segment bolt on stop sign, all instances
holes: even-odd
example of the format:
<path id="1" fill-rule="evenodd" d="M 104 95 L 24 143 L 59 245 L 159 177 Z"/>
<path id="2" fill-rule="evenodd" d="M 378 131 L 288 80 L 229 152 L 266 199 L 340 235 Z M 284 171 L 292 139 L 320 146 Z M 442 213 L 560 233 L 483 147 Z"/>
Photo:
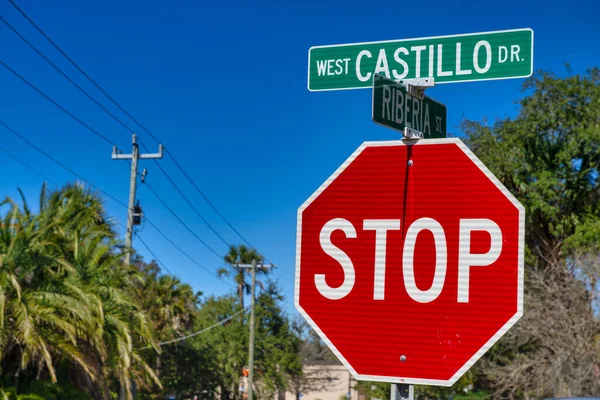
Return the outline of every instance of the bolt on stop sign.
<path id="1" fill-rule="evenodd" d="M 524 208 L 499 181 L 458 138 L 412 141 L 367 142 L 360 146 L 351 156 L 298 210 L 295 304 L 298 310 L 357 379 L 389 382 L 451 386 L 522 316 L 525 213 Z"/>

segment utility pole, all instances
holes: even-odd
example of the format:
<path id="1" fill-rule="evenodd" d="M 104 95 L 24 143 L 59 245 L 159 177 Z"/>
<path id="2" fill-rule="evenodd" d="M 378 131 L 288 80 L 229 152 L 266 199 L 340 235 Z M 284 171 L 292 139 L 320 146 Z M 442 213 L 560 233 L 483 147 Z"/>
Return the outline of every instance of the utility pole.
<path id="1" fill-rule="evenodd" d="M 125 244 L 127 252 L 125 258 L 125 265 L 130 265 L 131 259 L 132 241 L 134 221 L 134 217 L 140 217 L 142 214 L 137 213 L 135 203 L 137 179 L 137 168 L 139 159 L 159 159 L 163 157 L 163 148 L 162 144 L 159 144 L 159 153 L 154 153 L 140 154 L 139 151 L 136 134 L 132 134 L 132 154 L 123 154 L 113 145 L 112 160 L 127 159 L 131 159 L 130 187 L 128 209 L 127 228 L 126 233 Z M 120 385 L 119 400 L 126 400 L 126 391 L 124 385 Z M 142 176 L 145 177 L 145 172 Z"/>
<path id="2" fill-rule="evenodd" d="M 263 265 L 257 266 L 254 259 L 251 264 L 237 264 L 237 268 L 247 268 L 251 269 L 252 278 L 251 293 L 251 310 L 250 323 L 249 346 L 249 355 L 248 392 L 248 400 L 253 400 L 253 390 L 254 368 L 254 356 L 255 314 L 255 296 L 256 274 L 256 268 L 271 268 L 275 266 L 271 265 Z"/>
<path id="3" fill-rule="evenodd" d="M 112 160 L 123 159 L 131 159 L 130 189 L 129 196 L 127 226 L 125 242 L 125 246 L 128 251 L 125 258 L 125 265 L 130 265 L 132 245 L 132 240 L 135 212 L 135 202 L 136 192 L 138 159 L 159 159 L 163 157 L 163 145 L 159 144 L 159 153 L 152 153 L 140 154 L 137 142 L 137 138 L 135 134 L 132 134 L 132 154 L 122 154 L 114 145 L 113 147 Z"/>

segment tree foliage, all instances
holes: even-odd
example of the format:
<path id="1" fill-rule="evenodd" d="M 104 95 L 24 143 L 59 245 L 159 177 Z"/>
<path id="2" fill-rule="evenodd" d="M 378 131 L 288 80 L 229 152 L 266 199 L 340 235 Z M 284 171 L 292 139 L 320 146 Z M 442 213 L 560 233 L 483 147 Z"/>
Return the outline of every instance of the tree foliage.
<path id="1" fill-rule="evenodd" d="M 147 263 L 134 252 L 132 266 L 123 265 L 124 248 L 115 233 L 99 196 L 80 185 L 67 185 L 51 193 L 42 187 L 38 212 L 33 212 L 24 196 L 20 204 L 7 197 L 0 206 L 0 398 L 85 399 L 111 400 L 123 386 L 129 399 L 135 390 L 138 399 L 163 399 L 167 393 L 190 397 L 213 398 L 219 392 L 223 399 L 240 399 L 242 395 L 239 390 L 244 369 L 248 366 L 248 310 L 241 304 L 248 287 L 243 270 L 236 270 L 237 293 L 220 297 L 203 298 L 176 277 L 162 274 L 156 262 Z M 291 375 L 297 374 L 301 367 L 298 354 L 299 341 L 281 307 L 282 295 L 271 281 L 256 299 L 256 391 L 264 394 L 286 389 Z M 236 245 L 224 258 L 234 269 L 236 264 L 262 261 L 256 250 Z"/>
<path id="2" fill-rule="evenodd" d="M 138 399 L 164 399 L 166 394 L 201 398 L 242 399 L 243 373 L 248 367 L 249 311 L 243 300 L 249 292 L 248 271 L 237 265 L 264 261 L 258 252 L 244 245 L 232 246 L 222 259 L 228 267 L 218 271 L 222 276 L 232 275 L 236 291 L 223 296 L 205 298 L 176 277 L 164 275 L 155 261 L 148 263 L 134 253 L 132 266 L 122 264 L 124 251 L 99 196 L 78 184 L 69 184 L 53 192 L 42 188 L 35 212 L 23 195 L 19 201 L 7 198 L 0 202 L 0 399 L 112 399 L 123 386 L 129 399 L 135 389 Z M 600 173 L 600 70 L 593 69 L 584 74 L 561 77 L 542 71 L 526 81 L 519 115 L 490 124 L 468 120 L 463 123 L 464 141 L 526 208 L 526 272 L 524 317 L 452 388 L 417 387 L 416 399 L 477 398 L 528 399 L 549 397 L 594 395 L 600 392 Z M 301 321 L 291 321 L 282 309 L 283 297 L 275 282 L 260 283 L 256 303 L 255 391 L 259 398 L 273 398 L 277 392 L 308 393 L 326 388 L 329 381 L 326 369 L 313 376 L 305 366 L 316 363 L 337 363 L 335 358 L 317 335 Z M 390 384 L 359 382 L 355 386 L 369 398 L 389 398 Z"/>
<path id="3" fill-rule="evenodd" d="M 599 257 L 600 229 L 600 181 L 598 173 L 600 164 L 600 69 L 591 69 L 584 75 L 571 75 L 563 79 L 547 72 L 538 73 L 527 81 L 524 88 L 529 93 L 521 102 L 520 114 L 513 119 L 498 120 L 492 126 L 472 121 L 465 121 L 463 127 L 468 145 L 484 163 L 526 207 L 526 258 L 525 313 L 523 318 L 478 365 L 480 374 L 496 396 L 506 398 L 528 398 L 581 395 L 598 393 L 599 352 L 595 341 L 600 331 L 591 300 L 596 298 L 598 270 L 591 267 Z"/>
<path id="4" fill-rule="evenodd" d="M 256 304 L 256 333 L 255 366 L 257 379 L 260 383 L 257 387 L 257 398 L 273 398 L 276 393 L 287 389 L 292 378 L 301 373 L 302 369 L 302 361 L 299 354 L 300 346 L 300 339 L 293 330 L 291 321 L 284 315 L 281 305 L 283 298 L 278 287 L 274 282 L 270 281 L 258 297 Z"/>
<path id="5" fill-rule="evenodd" d="M 108 399 L 115 383 L 125 386 L 130 394 L 131 380 L 136 380 L 140 385 L 161 384 L 137 350 L 140 345 L 156 346 L 150 321 L 130 292 L 137 272 L 123 267 L 120 262 L 121 254 L 117 251 L 114 232 L 107 221 L 102 203 L 98 197 L 78 185 L 68 185 L 58 191 L 48 192 L 44 187 L 41 191 L 38 214 L 33 213 L 24 197 L 20 206 L 8 197 L 1 203 L 5 211 L 0 230 L 0 371 L 5 378 L 5 385 L 14 387 L 18 390 L 32 378 L 48 380 L 53 383 L 58 382 L 60 367 L 68 366 L 68 380 L 97 398 Z"/>
<path id="6" fill-rule="evenodd" d="M 251 294 L 251 284 L 246 281 L 251 272 L 249 268 L 240 267 L 240 265 L 244 265 L 248 266 L 254 262 L 258 265 L 263 262 L 263 258 L 257 251 L 242 244 L 237 246 L 232 245 L 223 259 L 228 266 L 228 268 L 219 268 L 217 272 L 219 276 L 226 276 L 233 275 L 237 290 L 238 297 L 242 308 L 244 307 L 244 295 L 248 295 Z M 267 274 L 269 270 L 262 268 L 257 268 L 256 275 Z M 262 283 L 257 280 L 257 285 L 262 287 Z"/>

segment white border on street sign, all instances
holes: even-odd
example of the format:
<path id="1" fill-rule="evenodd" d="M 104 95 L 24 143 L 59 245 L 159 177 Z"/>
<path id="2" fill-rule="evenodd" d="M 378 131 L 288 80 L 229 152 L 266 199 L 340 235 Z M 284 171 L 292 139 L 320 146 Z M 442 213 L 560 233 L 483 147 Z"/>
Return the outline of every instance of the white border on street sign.
<path id="1" fill-rule="evenodd" d="M 347 46 L 380 44 L 387 43 L 399 43 L 408 41 L 437 39 L 459 37 L 472 36 L 488 34 L 505 33 L 523 31 L 531 31 L 531 72 L 527 75 L 492 78 L 484 78 L 466 79 L 458 81 L 452 81 L 442 82 L 436 81 L 436 85 L 441 84 L 461 83 L 466 82 L 487 81 L 526 78 L 532 76 L 534 65 L 534 32 L 532 28 L 520 28 L 515 29 L 459 34 L 413 38 L 364 42 L 360 42 L 343 44 L 325 45 L 311 46 L 308 51 L 307 87 L 308 90 L 312 92 L 335 91 L 361 89 L 369 89 L 373 86 L 365 86 L 341 88 L 323 89 L 311 89 L 310 84 L 311 50 L 321 48 L 330 48 Z"/>
<path id="2" fill-rule="evenodd" d="M 465 144 L 458 138 L 441 138 L 437 139 L 426 139 L 415 141 L 411 140 L 408 145 L 418 146 L 455 143 L 507 198 L 519 211 L 518 270 L 517 312 L 448 380 L 421 379 L 406 377 L 397 377 L 366 375 L 359 374 L 350 364 L 299 304 L 300 282 L 300 259 L 302 224 L 302 213 L 348 166 L 365 148 L 390 146 L 407 145 L 403 140 L 363 142 L 354 153 L 298 208 L 297 221 L 295 289 L 294 303 L 297 310 L 307 321 L 343 364 L 357 380 L 361 380 L 439 386 L 451 386 L 509 330 L 523 316 L 524 286 L 524 249 L 525 227 L 525 208 L 514 196 Z"/>

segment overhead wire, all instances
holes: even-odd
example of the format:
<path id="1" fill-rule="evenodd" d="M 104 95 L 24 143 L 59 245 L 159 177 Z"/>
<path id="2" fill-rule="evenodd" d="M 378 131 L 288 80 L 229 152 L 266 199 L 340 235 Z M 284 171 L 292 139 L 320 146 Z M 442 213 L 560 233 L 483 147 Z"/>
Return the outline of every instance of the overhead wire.
<path id="1" fill-rule="evenodd" d="M 98 84 L 64 51 L 51 38 L 12 0 L 8 0 L 11 5 L 44 37 L 58 52 L 62 55 L 87 79 L 104 95 L 123 112 L 134 122 L 141 127 L 139 123 L 123 108 Z M 160 143 L 158 139 L 150 134 L 153 138 L 155 140 Z"/>
<path id="2" fill-rule="evenodd" d="M 221 277 L 215 274 L 210 270 L 192 257 L 179 246 L 167 235 L 158 228 L 149 218 L 145 218 L 146 222 L 156 230 L 162 236 L 174 247 L 181 253 L 188 258 L 188 259 L 199 267 L 207 272 L 224 283 L 232 287 L 236 287 L 235 286 Z"/>
<path id="3" fill-rule="evenodd" d="M 238 315 L 242 313 L 245 309 L 242 309 L 229 317 L 210 326 L 199 331 L 171 340 L 160 342 L 159 345 L 164 345 L 182 341 L 206 332 L 216 327 L 224 324 Z M 7 155 L 26 167 L 39 175 L 46 180 L 58 186 L 58 184 L 41 172 L 29 164 L 19 158 L 7 150 L 0 146 L 0 150 Z M 152 250 L 138 233 L 135 234 L 137 238 L 151 255 L 159 264 L 163 268 L 171 275 L 174 276 L 173 272 L 168 268 Z M 7 127 L 0 121 L 5 128 Z"/>
<path id="4" fill-rule="evenodd" d="M 54 42 L 44 30 L 40 27 L 16 4 L 14 0 L 8 0 L 11 5 L 67 60 L 94 86 L 128 117 L 146 133 L 157 142 L 162 143 L 159 139 L 130 113 L 105 90 L 70 57 L 58 44 Z M 165 149 L 165 151 L 174 163 L 178 169 L 185 177 L 188 181 L 214 211 L 244 243 L 250 247 L 255 249 L 260 256 L 270 263 L 273 264 L 250 243 L 232 224 L 198 186 L 180 164 L 172 153 Z M 159 168 L 168 178 L 168 176 L 160 165 Z M 158 161 L 154 160 L 155 164 L 159 166 Z M 194 206 L 192 208 L 198 213 Z M 218 235 L 223 241 L 230 245 Z"/>
<path id="5" fill-rule="evenodd" d="M 4 122 L 5 121 L 0 120 L 0 125 L 13 134 L 25 142 L 37 151 L 79 179 L 87 183 L 117 203 L 127 208 L 128 208 L 127 204 L 126 204 L 114 196 L 88 181 L 76 172 L 45 151 L 15 130 Z"/>
<path id="6" fill-rule="evenodd" d="M 36 86 L 9 66 L 4 61 L 0 60 L 0 64 L 6 69 L 22 81 L 39 94 L 58 108 L 98 137 L 109 144 L 114 146 L 114 143 L 104 135 L 99 132 L 80 119 L 65 108 L 47 95 Z"/>
<path id="7" fill-rule="evenodd" d="M 133 129 L 125 123 L 105 107 L 84 89 L 74 81 L 59 67 L 55 64 L 36 47 L 29 41 L 12 25 L 0 15 L 0 22 L 4 23 L 10 29 L 54 69 L 58 72 L 89 99 L 101 109 L 114 119 L 118 123 L 129 132 L 134 133 Z M 156 165 L 176 190 L 184 199 L 189 206 L 193 209 L 196 214 L 208 227 L 227 247 L 231 247 L 231 243 L 227 242 L 198 210 L 164 169 L 156 159 L 154 161 Z M 44 95 L 41 91 L 37 90 L 36 87 L 13 69 L 5 65 L 10 71 L 41 94 Z M 148 147 L 139 139 L 140 143 L 145 150 L 149 151 Z M 43 96 L 50 100 L 49 96 Z"/>
<path id="8" fill-rule="evenodd" d="M 44 180 L 48 181 L 56 186 L 59 186 L 59 184 L 48 177 L 40 171 L 31 165 L 22 160 L 4 148 L 0 145 L 0 151 L 1 151 L 7 155 L 27 168 L 31 170 L 42 177 Z"/>
<path id="9" fill-rule="evenodd" d="M 119 124 L 130 132 L 134 132 L 128 125 L 111 112 L 86 91 L 72 79 L 60 68 L 55 64 L 27 39 L 12 25 L 1 16 L 0 17 L 0 22 L 4 23 L 14 33 L 34 51 L 52 67 L 80 91 L 90 100 L 115 120 Z"/>
<path id="10" fill-rule="evenodd" d="M 260 256 L 266 260 L 269 264 L 274 264 L 269 260 L 262 254 L 232 225 L 216 207 L 196 184 L 187 173 L 181 166 L 174 156 L 167 152 L 171 159 L 180 171 L 186 178 L 190 183 L 202 197 L 219 216 L 242 241 L 251 248 L 255 249 Z"/>
<path id="11" fill-rule="evenodd" d="M 53 184 L 58 187 L 60 185 L 40 171 L 16 156 L 1 146 L 0 145 L 0 150 L 7 155 Z M 151 255 L 167 272 L 173 276 L 175 275 L 158 257 L 146 243 L 140 235 L 136 232 L 135 234 L 142 244 Z M 47 157 L 58 164 L 69 172 L 73 174 L 86 183 L 98 189 L 100 189 L 83 178 L 59 162 L 51 156 L 40 149 L 32 143 L 26 140 L 28 144 L 32 145 L 37 150 Z M 227 284 L 229 283 L 202 266 L 205 270 L 218 279 Z M 176 248 L 186 256 L 191 259 L 194 263 L 198 265 L 198 263 L 175 245 Z M 153 223 L 149 222 L 153 227 L 156 230 L 161 234 L 163 233 Z M 0 120 L 1 125 L 10 130 L 11 128 L 7 126 Z M 109 193 L 102 191 L 103 194 L 112 197 Z M 123 226 L 119 221 L 115 221 L 119 225 Z M 128 207 L 123 203 L 119 203 L 125 207 Z"/>
<path id="12" fill-rule="evenodd" d="M 156 255 L 151 249 L 145 242 L 137 232 L 134 233 L 134 234 L 151 255 L 152 255 L 153 259 L 157 261 L 157 263 L 173 276 L 175 275 L 170 271 L 170 270 Z"/>
<path id="13" fill-rule="evenodd" d="M 39 89 L 32 83 L 2 61 L 0 59 L 0 65 L 4 66 L 7 69 L 33 89 L 76 121 L 86 128 L 112 145 L 115 146 L 115 144 L 103 134 L 96 130 L 73 114 Z M 183 221 L 167 204 L 156 192 L 152 190 L 157 197 L 161 202 L 176 218 L 191 234 L 211 252 L 221 259 L 222 255 L 217 252 L 194 232 Z"/>
<path id="14" fill-rule="evenodd" d="M 159 346 L 170 344 L 185 340 L 195 336 L 199 335 L 215 328 L 226 323 L 227 322 L 232 319 L 244 312 L 245 308 L 235 313 L 228 317 L 208 327 L 196 332 L 174 339 L 158 343 Z M 149 346 L 139 349 L 141 350 L 150 348 L 153 346 Z"/>
<path id="15" fill-rule="evenodd" d="M 26 141 L 30 145 L 63 168 L 91 186 L 98 188 L 77 174 L 32 143 L 24 138 L 2 122 L 0 120 L 0 124 Z M 13 159 L 39 175 L 46 180 L 52 183 L 56 186 L 59 186 L 59 184 L 31 165 L 13 154 L 0 145 L 0 151 L 4 153 Z M 163 268 L 171 275 L 175 276 L 171 270 L 167 267 L 147 244 L 140 235 L 136 231 L 135 235 L 150 254 L 159 264 Z M 223 282 L 233 287 L 231 284 L 202 266 L 205 270 Z M 188 254 L 184 252 L 175 245 L 184 255 L 191 259 L 194 263 L 199 264 L 191 258 Z M 151 224 L 155 230 L 162 234 L 162 233 L 152 222 Z M 112 197 L 111 195 L 106 192 L 102 191 L 103 194 Z M 122 225 L 119 221 L 115 221 L 115 223 L 122 226 Z M 119 203 L 124 206 L 127 207 L 124 203 Z"/>
<path id="16" fill-rule="evenodd" d="M 150 191 L 159 201 L 191 234 L 211 252 L 219 258 L 222 259 L 223 256 L 215 250 L 195 233 L 173 210 L 152 187 L 152 186 L 147 183 L 144 184 Z"/>
<path id="17" fill-rule="evenodd" d="M 209 228 L 226 246 L 230 247 L 232 245 L 222 237 L 216 230 L 202 215 L 187 197 L 176 184 L 163 168 L 157 160 L 154 161 L 156 165 L 163 173 L 167 179 L 190 207 L 194 210 L 196 214 Z"/>
<path id="18" fill-rule="evenodd" d="M 2 120 L 0 118 L 0 125 L 19 138 L 50 160 L 85 183 L 96 189 L 103 194 L 128 210 L 128 205 L 109 193 L 105 191 L 73 170 L 45 151 L 8 125 Z M 204 266 L 177 245 L 148 218 L 146 216 L 145 220 L 162 236 L 181 253 L 189 259 L 193 263 L 210 274 L 212 276 L 226 284 L 234 288 L 234 285 L 220 277 Z"/>

